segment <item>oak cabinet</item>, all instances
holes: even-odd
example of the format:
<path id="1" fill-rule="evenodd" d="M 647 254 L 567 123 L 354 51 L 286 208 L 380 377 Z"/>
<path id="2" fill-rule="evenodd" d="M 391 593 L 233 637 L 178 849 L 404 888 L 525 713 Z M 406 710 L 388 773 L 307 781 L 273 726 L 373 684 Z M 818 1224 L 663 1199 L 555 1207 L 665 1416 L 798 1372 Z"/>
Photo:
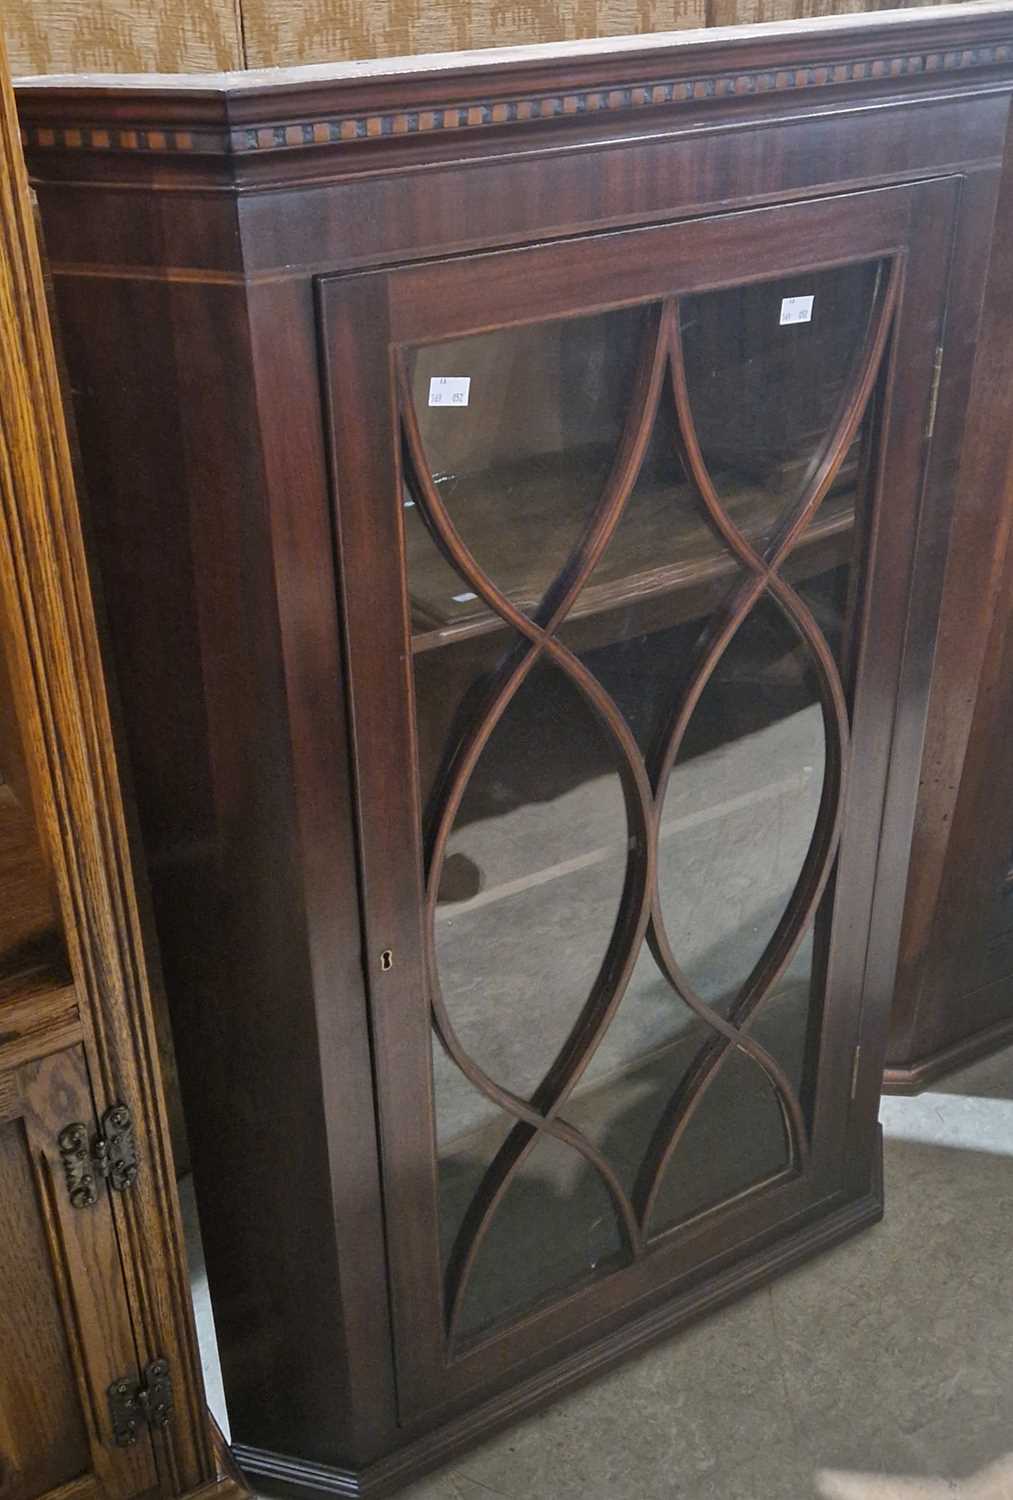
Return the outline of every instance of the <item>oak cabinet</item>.
<path id="1" fill-rule="evenodd" d="M 88 1212 L 75 1210 L 66 1191 L 58 1141 L 71 1122 L 83 1124 L 89 1141 L 98 1135 L 81 1048 L 72 1048 L 0 1074 L 0 1170 L 6 1215 L 0 1319 L 4 1332 L 0 1385 L 0 1446 L 5 1492 L 29 1500 L 71 1487 L 75 1496 L 100 1495 L 123 1499 L 151 1491 L 158 1483 L 153 1448 L 146 1429 L 135 1429 L 135 1443 L 121 1449 L 108 1426 L 106 1393 L 116 1380 L 138 1380 L 127 1290 L 120 1266 L 110 1204 L 105 1200 Z M 94 1394 L 94 1409 L 83 1394 L 81 1383 Z"/>
<path id="2" fill-rule="evenodd" d="M 879 1217 L 877 1117 L 950 524 L 983 474 L 962 460 L 976 348 L 989 320 L 991 251 L 1013 81 L 1013 21 L 1006 6 L 732 32 L 214 80 L 26 82 L 19 101 L 54 270 L 171 1004 L 236 1454 L 258 1488 L 295 1493 L 377 1493 L 640 1345 Z"/>
<path id="3" fill-rule="evenodd" d="M 223 1473 L 204 1403 L 160 1086 L 149 986 L 148 950 L 142 932 L 58 379 L 31 207 L 4 56 L 0 45 L 0 524 L 0 1432 L 0 1494 L 7 1500 L 133 1500 L 180 1496 L 235 1500 L 246 1491 Z"/>

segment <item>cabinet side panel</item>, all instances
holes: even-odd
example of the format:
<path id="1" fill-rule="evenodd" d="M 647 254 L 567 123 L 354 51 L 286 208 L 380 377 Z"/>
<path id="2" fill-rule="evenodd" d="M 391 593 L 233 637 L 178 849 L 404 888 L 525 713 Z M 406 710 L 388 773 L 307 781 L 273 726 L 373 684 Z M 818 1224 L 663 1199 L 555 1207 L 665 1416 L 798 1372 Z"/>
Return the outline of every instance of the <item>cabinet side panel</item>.
<path id="1" fill-rule="evenodd" d="M 61 277 L 60 305 L 110 632 L 170 1003 L 210 1282 L 234 1434 L 269 1447 L 297 1442 L 309 1451 L 322 1431 L 339 1451 L 348 1392 L 315 1020 L 260 449 L 252 390 L 245 290 L 243 286 Z"/>
<path id="2" fill-rule="evenodd" d="M 182 470 L 183 443 L 181 403 L 170 397 L 182 379 L 172 336 L 172 288 L 165 282 L 56 277 L 61 338 L 68 367 L 86 470 L 90 530 L 101 560 L 104 600 L 114 640 L 117 684 L 129 717 L 133 789 L 143 818 L 146 854 L 153 871 L 207 849 L 214 837 L 214 812 L 191 553 Z M 195 388 L 201 375 L 193 370 L 187 381 Z"/>
<path id="3" fill-rule="evenodd" d="M 943 789 L 952 808 L 952 826 L 933 924 L 930 954 L 915 974 L 920 983 L 910 1040 L 910 1062 L 917 1064 L 993 1028 L 1013 1026 L 1013 928 L 1010 870 L 1013 847 L 1013 818 L 1010 813 L 1013 770 L 1008 741 L 1013 712 L 1013 633 L 1011 615 L 1013 596 L 1013 552 L 1007 547 L 1005 565 L 993 598 L 994 613 L 977 688 L 966 753 L 957 787 Z M 977 560 L 986 580 L 996 560 L 986 553 Z M 951 697 L 958 714 L 963 704 L 956 690 Z M 1003 1036 L 996 1034 L 988 1049 L 1003 1045 Z"/>
<path id="4" fill-rule="evenodd" d="M 954 964 L 944 956 L 963 955 L 966 942 L 964 904 L 958 898 L 977 837 L 971 798 L 961 779 L 976 774 L 974 745 L 983 728 L 975 725 L 976 703 L 995 611 L 1008 607 L 1002 571 L 1013 515 L 1013 449 L 1008 421 L 997 420 L 1008 381 L 1008 352 L 1013 342 L 1013 159 L 1008 152 L 1001 182 L 968 415 L 961 457 L 934 665 L 887 1066 L 901 1069 L 921 1060 L 930 1052 L 976 1029 L 973 1015 L 949 1004 L 960 995 Z M 948 872 L 962 872 L 954 885 Z"/>

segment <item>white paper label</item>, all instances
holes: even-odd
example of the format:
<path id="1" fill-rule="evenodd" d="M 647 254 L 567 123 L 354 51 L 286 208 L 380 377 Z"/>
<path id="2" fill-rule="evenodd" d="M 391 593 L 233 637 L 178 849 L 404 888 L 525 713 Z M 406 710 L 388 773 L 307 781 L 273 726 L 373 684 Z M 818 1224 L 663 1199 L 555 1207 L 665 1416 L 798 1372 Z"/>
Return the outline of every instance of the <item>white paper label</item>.
<path id="1" fill-rule="evenodd" d="M 445 406 L 466 407 L 469 403 L 471 377 L 445 376 L 431 378 L 428 403 L 430 407 Z"/>
<path id="2" fill-rule="evenodd" d="M 782 299 L 780 314 L 780 325 L 795 324 L 809 322 L 812 317 L 814 298 L 813 294 L 807 296 L 787 297 Z"/>
<path id="3" fill-rule="evenodd" d="M 463 603 L 475 600 L 478 596 L 473 592 L 465 592 L 452 596 L 454 603 Z"/>

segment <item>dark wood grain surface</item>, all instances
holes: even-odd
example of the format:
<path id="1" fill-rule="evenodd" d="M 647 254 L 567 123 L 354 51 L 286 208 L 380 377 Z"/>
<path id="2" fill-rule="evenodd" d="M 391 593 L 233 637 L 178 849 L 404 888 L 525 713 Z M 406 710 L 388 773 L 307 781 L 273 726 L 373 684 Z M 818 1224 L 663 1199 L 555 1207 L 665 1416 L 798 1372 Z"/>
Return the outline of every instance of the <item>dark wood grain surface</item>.
<path id="1" fill-rule="evenodd" d="M 1013 313 L 1013 157 L 1007 154 L 991 255 L 980 282 L 985 304 L 975 369 L 976 389 L 958 483 L 931 693 L 914 837 L 911 882 L 908 891 L 887 1060 L 886 1087 L 915 1092 L 937 1077 L 1009 1041 L 1013 1024 L 1013 961 L 1009 941 L 1009 872 L 1013 846 L 1009 813 L 1010 625 L 1013 591 L 1009 540 L 1012 510 L 1010 425 L 997 417 L 993 399 L 1002 388 Z"/>

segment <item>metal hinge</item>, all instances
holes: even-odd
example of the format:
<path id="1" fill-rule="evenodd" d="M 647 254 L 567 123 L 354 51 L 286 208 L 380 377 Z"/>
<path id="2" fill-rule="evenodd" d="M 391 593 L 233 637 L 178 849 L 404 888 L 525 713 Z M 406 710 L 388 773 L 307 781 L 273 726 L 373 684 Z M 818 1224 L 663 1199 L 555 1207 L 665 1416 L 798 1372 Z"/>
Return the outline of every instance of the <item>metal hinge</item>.
<path id="1" fill-rule="evenodd" d="M 135 1376 L 122 1377 L 112 1382 L 108 1389 L 109 1408 L 115 1445 L 129 1448 L 138 1442 L 138 1427 L 142 1423 L 152 1428 L 165 1428 L 170 1418 L 173 1407 L 173 1396 L 168 1359 L 158 1358 L 148 1362 L 139 1378 Z"/>
<path id="2" fill-rule="evenodd" d="M 91 1141 L 87 1126 L 81 1122 L 73 1122 L 62 1129 L 57 1138 L 71 1205 L 79 1210 L 97 1203 L 100 1180 L 105 1180 L 111 1189 L 121 1192 L 134 1185 L 138 1172 L 132 1118 L 127 1106 L 118 1104 L 109 1108 L 102 1117 L 100 1133 Z"/>
<path id="3" fill-rule="evenodd" d="M 934 360 L 932 384 L 930 395 L 929 412 L 925 432 L 926 440 L 932 439 L 934 432 L 939 399 L 941 376 L 943 360 L 943 346 L 939 345 L 936 349 Z"/>

